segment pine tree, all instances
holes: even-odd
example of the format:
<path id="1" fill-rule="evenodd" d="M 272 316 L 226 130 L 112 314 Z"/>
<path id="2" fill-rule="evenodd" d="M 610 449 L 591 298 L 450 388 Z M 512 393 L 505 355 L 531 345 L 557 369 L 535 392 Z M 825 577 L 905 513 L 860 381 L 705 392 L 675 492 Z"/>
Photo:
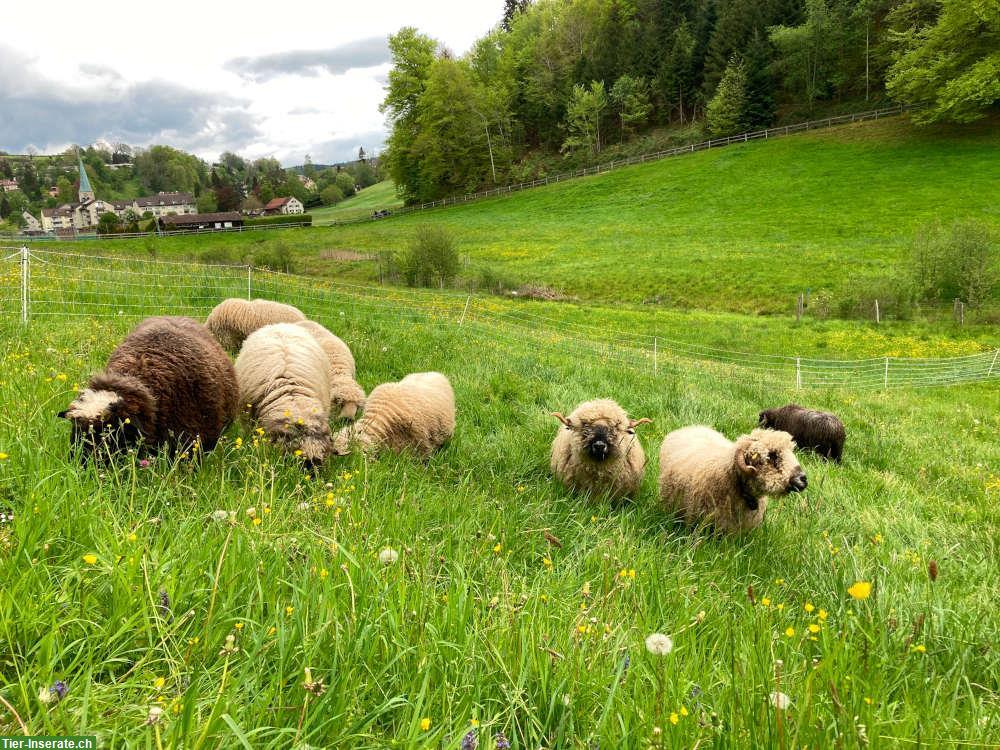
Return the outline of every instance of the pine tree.
<path id="1" fill-rule="evenodd" d="M 11 209 L 9 201 L 5 194 L 0 200 L 0 220 L 6 219 L 11 213 Z"/>
<path id="2" fill-rule="evenodd" d="M 523 12 L 528 5 L 529 0 L 505 0 L 504 13 L 501 24 L 504 31 L 509 32 L 514 18 L 518 13 Z"/>
<path id="3" fill-rule="evenodd" d="M 734 55 L 725 70 L 714 95 L 708 105 L 706 115 L 710 133 L 714 136 L 728 136 L 742 131 L 745 127 L 745 118 L 747 78 L 745 63 Z"/>
<path id="4" fill-rule="evenodd" d="M 746 99 L 743 122 L 746 128 L 751 130 L 766 127 L 774 123 L 775 103 L 774 98 L 775 82 L 770 72 L 770 67 L 773 56 L 773 49 L 766 36 L 758 30 L 754 33 L 742 57 L 746 67 Z"/>

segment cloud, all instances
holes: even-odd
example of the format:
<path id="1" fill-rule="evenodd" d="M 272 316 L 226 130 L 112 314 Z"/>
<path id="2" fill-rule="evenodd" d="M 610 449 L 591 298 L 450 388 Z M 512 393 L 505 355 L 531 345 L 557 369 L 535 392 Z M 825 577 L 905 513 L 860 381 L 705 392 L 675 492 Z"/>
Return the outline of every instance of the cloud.
<path id="1" fill-rule="evenodd" d="M 247 80 L 263 81 L 282 75 L 316 76 L 323 71 L 336 75 L 352 69 L 379 66 L 391 61 L 386 37 L 372 37 L 346 43 L 329 49 L 288 51 L 253 57 L 237 57 L 228 61 L 224 66 Z"/>
<path id="2" fill-rule="evenodd" d="M 87 65 L 87 75 L 101 77 L 101 85 L 74 87 L 44 78 L 30 68 L 30 61 L 7 49 L 0 48 L 0 149 L 20 152 L 29 144 L 43 144 L 47 148 L 58 148 L 73 143 L 90 143 L 99 138 L 143 144 L 159 141 L 202 154 L 240 148 L 258 136 L 261 131 L 255 118 L 248 110 L 249 102 L 232 96 L 198 91 L 174 83 L 156 80 L 131 83 L 109 77 L 107 69 Z"/>

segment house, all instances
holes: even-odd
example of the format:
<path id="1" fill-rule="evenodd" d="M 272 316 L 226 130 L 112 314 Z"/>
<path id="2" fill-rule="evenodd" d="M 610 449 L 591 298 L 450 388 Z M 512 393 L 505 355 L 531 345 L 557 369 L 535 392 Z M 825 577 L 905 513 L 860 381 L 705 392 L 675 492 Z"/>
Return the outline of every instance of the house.
<path id="1" fill-rule="evenodd" d="M 272 199 L 264 208 L 265 215 L 286 214 L 300 214 L 304 213 L 304 206 L 296 197 L 282 197 Z"/>
<path id="2" fill-rule="evenodd" d="M 180 214 L 163 216 L 158 219 L 158 223 L 161 230 L 166 232 L 175 231 L 186 231 L 199 230 L 210 231 L 242 227 L 244 219 L 238 211 L 197 214 Z"/>
<path id="3" fill-rule="evenodd" d="M 36 232 L 41 230 L 41 223 L 32 214 L 25 210 L 22 213 L 22 217 L 25 223 L 24 225 L 24 229 L 29 232 Z"/>
<path id="4" fill-rule="evenodd" d="M 196 202 L 192 194 L 180 192 L 160 192 L 156 195 L 138 198 L 126 206 L 122 211 L 132 208 L 140 216 L 148 211 L 158 218 L 172 214 L 181 215 L 185 214 L 192 215 L 197 213 Z"/>
<path id="5" fill-rule="evenodd" d="M 0 189 L 3 192 L 10 192 L 18 190 L 18 184 L 16 178 L 14 179 L 4 179 L 0 180 Z"/>
<path id="6" fill-rule="evenodd" d="M 308 177 L 304 174 L 297 174 L 297 177 L 304 187 L 309 190 L 315 190 L 316 186 L 315 181 Z"/>

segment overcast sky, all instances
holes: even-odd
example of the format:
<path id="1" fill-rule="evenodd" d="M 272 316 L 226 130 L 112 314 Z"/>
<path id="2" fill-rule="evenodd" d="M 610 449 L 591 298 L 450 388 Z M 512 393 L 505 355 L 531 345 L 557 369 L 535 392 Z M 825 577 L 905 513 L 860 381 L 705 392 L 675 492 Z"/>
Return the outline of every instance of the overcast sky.
<path id="1" fill-rule="evenodd" d="M 339 161 L 355 156 L 359 146 L 378 151 L 385 138 L 384 118 L 378 110 L 389 65 L 386 37 L 403 26 L 412 25 L 461 54 L 500 19 L 504 0 L 409 1 L 403 0 L 256 2 L 221 0 L 184 0 L 135 6 L 50 0 L 40 5 L 30 2 L 3 3 L 3 33 L 0 37 L 0 150 L 22 153 L 31 146 L 43 153 L 57 152 L 74 143 L 87 145 L 100 138 L 140 145 L 163 143 L 190 151 L 210 161 L 227 149 L 254 158 L 270 154 L 286 165 L 299 164 L 307 152 L 316 163 Z"/>

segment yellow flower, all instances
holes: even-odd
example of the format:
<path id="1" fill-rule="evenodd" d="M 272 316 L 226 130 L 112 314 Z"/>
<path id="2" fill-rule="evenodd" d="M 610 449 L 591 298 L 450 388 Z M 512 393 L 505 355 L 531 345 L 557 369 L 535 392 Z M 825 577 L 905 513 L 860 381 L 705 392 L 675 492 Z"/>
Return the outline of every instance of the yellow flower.
<path id="1" fill-rule="evenodd" d="M 327 569 L 323 569 L 319 572 L 319 576 L 322 580 L 323 579 L 327 578 L 329 574 Z"/>
<path id="2" fill-rule="evenodd" d="M 83 555 L 83 560 L 86 564 L 91 565 L 96 564 L 98 558 L 96 554 L 90 553 Z"/>
<path id="3" fill-rule="evenodd" d="M 158 690 L 163 688 L 166 682 L 165 677 L 156 677 L 153 683 L 154 688 Z"/>
<path id="4" fill-rule="evenodd" d="M 636 575 L 636 573 L 635 569 L 629 569 L 629 570 L 628 574 L 630 579 L 635 579 Z"/>
<path id="5" fill-rule="evenodd" d="M 234 628 L 237 630 L 242 630 L 244 626 L 244 623 L 240 622 L 238 622 L 234 624 Z"/>
<path id="6" fill-rule="evenodd" d="M 553 564 L 551 559 L 547 557 L 542 559 L 543 565 L 547 568 L 551 568 Z"/>
<path id="7" fill-rule="evenodd" d="M 883 541 L 883 537 L 880 533 L 876 533 L 873 538 L 873 542 L 876 544 L 881 544 Z"/>
<path id="8" fill-rule="evenodd" d="M 679 717 L 677 713 L 675 712 L 674 712 L 670 714 L 669 719 L 672 725 L 677 725 L 679 721 Z"/>
<path id="9" fill-rule="evenodd" d="M 789 626 L 785 631 L 785 635 L 790 638 L 794 636 L 795 634 L 795 630 L 793 627 Z"/>
<path id="10" fill-rule="evenodd" d="M 262 519 L 258 517 L 254 517 L 253 520 L 253 524 L 254 526 L 258 526 L 262 523 Z"/>
<path id="11" fill-rule="evenodd" d="M 470 720 L 470 725 L 474 728 L 478 728 L 480 725 L 480 721 L 474 718 Z"/>
<path id="12" fill-rule="evenodd" d="M 273 636 L 276 632 L 276 628 L 272 626 L 272 627 L 269 628 L 268 632 L 268 636 Z"/>
<path id="13" fill-rule="evenodd" d="M 9 457 L 8 453 L 0 452 L 0 461 L 2 461 L 7 460 Z"/>
<path id="14" fill-rule="evenodd" d="M 811 603 L 807 602 L 804 606 L 804 610 L 808 613 L 810 613 L 814 611 L 815 607 Z"/>
<path id="15" fill-rule="evenodd" d="M 426 717 L 421 719 L 420 726 L 422 731 L 429 731 L 431 724 L 431 719 Z"/>
<path id="16" fill-rule="evenodd" d="M 683 716 L 687 716 L 689 712 L 686 708 L 687 707 L 682 706 L 680 710 L 680 714 Z"/>
<path id="17" fill-rule="evenodd" d="M 779 578 L 775 579 L 775 584 L 780 586 L 784 584 L 784 582 L 785 582 L 783 578 Z"/>
<path id="18" fill-rule="evenodd" d="M 137 540 L 137 536 L 134 532 L 129 534 L 128 539 L 129 542 L 136 542 Z"/>
<path id="19" fill-rule="evenodd" d="M 808 625 L 808 627 L 809 631 L 814 634 L 819 633 L 821 629 L 820 626 L 819 626 L 814 623 L 812 623 Z"/>
<path id="20" fill-rule="evenodd" d="M 294 607 L 289 605 L 290 606 L 286 606 L 285 611 L 288 616 L 292 615 L 294 611 Z"/>
<path id="21" fill-rule="evenodd" d="M 825 621 L 827 618 L 828 614 L 826 610 L 821 608 L 818 613 L 818 617 L 821 621 Z"/>
<path id="22" fill-rule="evenodd" d="M 872 698 L 867 696 L 864 698 L 864 702 L 869 705 L 871 705 L 873 702 Z"/>
<path id="23" fill-rule="evenodd" d="M 919 644 L 914 646 L 913 645 L 912 650 L 915 652 L 922 653 L 926 653 L 926 649 L 925 645 L 921 644 Z"/>
<path id="24" fill-rule="evenodd" d="M 870 582 L 862 581 L 858 581 L 848 588 L 848 592 L 854 599 L 861 600 L 867 599 L 870 595 L 872 586 Z"/>
<path id="25" fill-rule="evenodd" d="M 302 451 L 300 449 L 296 449 L 293 454 L 297 457 L 298 457 L 302 455 Z"/>
<path id="26" fill-rule="evenodd" d="M 770 606 L 771 600 L 767 597 L 763 597 L 761 601 L 762 605 L 766 607 Z"/>
<path id="27" fill-rule="evenodd" d="M 237 437 L 235 440 L 235 444 L 237 448 L 241 448 L 243 444 L 243 440 L 242 437 Z"/>
<path id="28" fill-rule="evenodd" d="M 499 542 L 494 545 L 493 550 L 494 552 L 499 554 L 502 550 L 502 546 Z"/>

